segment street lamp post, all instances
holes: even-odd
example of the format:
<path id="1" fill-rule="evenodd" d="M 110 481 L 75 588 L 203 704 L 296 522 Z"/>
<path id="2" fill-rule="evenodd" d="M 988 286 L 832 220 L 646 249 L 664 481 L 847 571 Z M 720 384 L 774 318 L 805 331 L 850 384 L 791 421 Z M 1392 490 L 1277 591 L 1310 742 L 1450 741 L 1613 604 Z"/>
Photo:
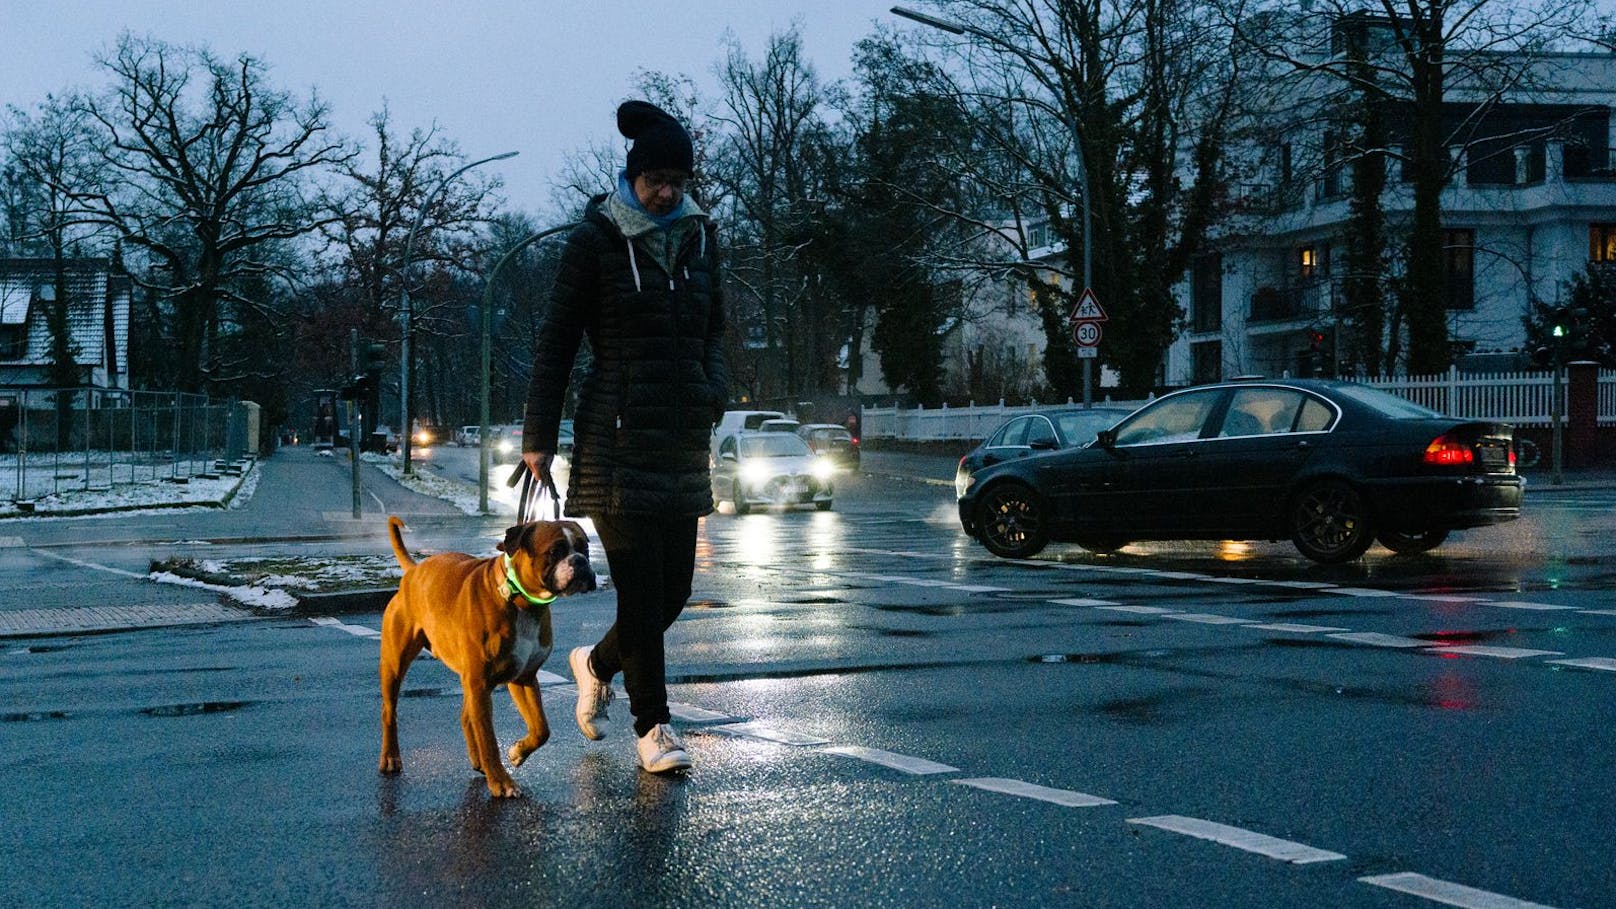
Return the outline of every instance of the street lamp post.
<path id="1" fill-rule="evenodd" d="M 520 152 L 512 151 L 474 161 L 461 167 L 443 178 L 421 206 L 409 233 L 399 271 L 401 279 L 400 425 L 399 430 L 403 455 L 403 474 L 411 473 L 412 417 L 410 404 L 410 371 L 412 352 L 413 316 L 410 297 L 408 275 L 415 237 L 430 206 L 455 178 L 466 171 L 483 164 L 516 156 Z"/>
<path id="2" fill-rule="evenodd" d="M 1063 122 L 1072 134 L 1083 217 L 1083 285 L 1085 290 L 1092 288 L 1092 224 L 1088 175 L 1082 137 L 1073 114 L 1068 111 L 1063 114 Z M 971 34 L 985 39 L 994 44 L 1004 44 L 1001 40 L 977 27 L 933 16 L 900 6 L 892 6 L 889 11 L 895 15 L 955 35 Z M 1085 407 L 1092 407 L 1092 359 L 1083 358 L 1083 402 Z M 1010 48 L 1011 52 L 1029 62 L 1037 59 L 1017 49 Z"/>
<path id="3" fill-rule="evenodd" d="M 492 316 L 494 287 L 500 271 L 525 248 L 547 237 L 573 227 L 575 223 L 568 223 L 532 234 L 516 244 L 501 257 L 486 276 L 480 316 L 481 329 L 480 390 L 479 512 L 485 515 L 489 513 L 488 498 L 490 463 L 490 440 L 489 436 Z"/>

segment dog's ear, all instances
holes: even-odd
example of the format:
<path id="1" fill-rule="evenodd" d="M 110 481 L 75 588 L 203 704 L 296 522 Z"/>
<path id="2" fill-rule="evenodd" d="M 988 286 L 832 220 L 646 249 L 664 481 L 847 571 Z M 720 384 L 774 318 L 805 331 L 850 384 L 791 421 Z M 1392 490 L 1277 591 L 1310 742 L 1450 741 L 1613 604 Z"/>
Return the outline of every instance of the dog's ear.
<path id="1" fill-rule="evenodd" d="M 495 546 L 497 550 L 508 554 L 514 554 L 520 550 L 523 542 L 523 537 L 529 526 L 528 524 L 520 524 L 507 529 L 504 540 Z"/>

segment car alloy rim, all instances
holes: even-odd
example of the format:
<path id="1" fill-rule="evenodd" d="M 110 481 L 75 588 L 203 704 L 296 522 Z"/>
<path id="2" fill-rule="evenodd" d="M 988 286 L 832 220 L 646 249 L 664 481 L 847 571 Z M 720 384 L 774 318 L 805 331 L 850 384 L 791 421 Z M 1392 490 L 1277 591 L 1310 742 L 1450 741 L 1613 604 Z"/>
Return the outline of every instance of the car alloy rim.
<path id="1" fill-rule="evenodd" d="M 1358 531 L 1360 517 L 1350 506 L 1350 493 L 1343 489 L 1328 488 L 1314 491 L 1302 505 L 1307 518 L 1302 529 L 1303 535 L 1319 548 L 1326 550 L 1338 550 L 1349 544 Z"/>
<path id="2" fill-rule="evenodd" d="M 1037 529 L 1039 521 L 1035 510 L 1025 497 L 1012 492 L 995 494 L 990 511 L 992 518 L 989 531 L 997 541 L 1006 546 L 1016 546 L 1025 543 Z"/>

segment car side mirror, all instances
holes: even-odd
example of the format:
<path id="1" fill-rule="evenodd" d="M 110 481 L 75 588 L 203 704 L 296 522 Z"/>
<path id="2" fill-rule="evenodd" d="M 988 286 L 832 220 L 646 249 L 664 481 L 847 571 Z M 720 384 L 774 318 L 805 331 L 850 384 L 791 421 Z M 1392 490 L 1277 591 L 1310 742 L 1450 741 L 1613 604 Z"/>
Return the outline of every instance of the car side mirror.
<path id="1" fill-rule="evenodd" d="M 1098 432 L 1095 443 L 1098 447 L 1109 449 L 1113 448 L 1116 443 L 1116 433 L 1115 429 L 1106 429 Z"/>
<path id="2" fill-rule="evenodd" d="M 737 455 L 733 452 L 724 452 L 719 455 L 721 460 L 731 461 L 732 462 L 737 460 Z"/>
<path id="3" fill-rule="evenodd" d="M 1049 451 L 1057 448 L 1056 440 L 1052 438 L 1043 438 L 1029 442 L 1029 448 L 1035 451 Z"/>

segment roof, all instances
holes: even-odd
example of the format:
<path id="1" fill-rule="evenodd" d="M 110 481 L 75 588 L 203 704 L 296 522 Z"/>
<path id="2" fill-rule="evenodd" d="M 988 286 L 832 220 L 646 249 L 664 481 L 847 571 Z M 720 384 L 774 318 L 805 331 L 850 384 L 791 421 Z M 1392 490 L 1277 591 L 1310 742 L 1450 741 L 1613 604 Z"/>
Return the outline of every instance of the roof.
<path id="1" fill-rule="evenodd" d="M 121 373 L 127 370 L 127 350 L 132 283 L 128 277 L 116 272 L 110 258 L 69 258 L 62 262 L 68 306 L 68 323 L 78 364 L 111 366 Z M 6 360 L 9 364 L 31 366 L 50 364 L 50 336 L 43 310 L 56 299 L 57 262 L 47 258 L 0 258 L 0 327 L 24 330 L 20 355 Z"/>

